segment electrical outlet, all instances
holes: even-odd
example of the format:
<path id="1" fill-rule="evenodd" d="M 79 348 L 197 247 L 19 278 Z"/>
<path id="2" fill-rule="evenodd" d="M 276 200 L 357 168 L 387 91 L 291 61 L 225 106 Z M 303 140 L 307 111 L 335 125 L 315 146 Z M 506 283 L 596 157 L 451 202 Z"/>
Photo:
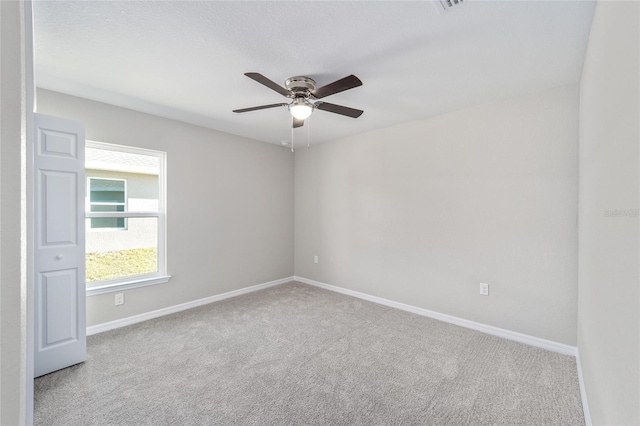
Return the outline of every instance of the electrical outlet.
<path id="1" fill-rule="evenodd" d="M 120 293 L 115 295 L 115 304 L 116 306 L 125 304 L 124 303 L 124 294 L 122 293 Z"/>
<path id="2" fill-rule="evenodd" d="M 316 254 L 316 256 L 314 256 L 314 262 L 315 264 L 319 263 L 319 258 Z"/>
<path id="3" fill-rule="evenodd" d="M 489 284 L 484 283 L 480 283 L 480 295 L 489 296 Z"/>

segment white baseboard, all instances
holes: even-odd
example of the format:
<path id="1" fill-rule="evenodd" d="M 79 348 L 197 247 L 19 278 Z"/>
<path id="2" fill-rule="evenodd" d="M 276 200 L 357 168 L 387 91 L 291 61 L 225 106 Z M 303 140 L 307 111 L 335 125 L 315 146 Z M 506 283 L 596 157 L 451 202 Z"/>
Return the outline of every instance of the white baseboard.
<path id="1" fill-rule="evenodd" d="M 573 356 L 576 358 L 576 364 L 585 423 L 586 426 L 592 425 L 579 352 L 577 347 L 572 346 L 500 328 L 421 308 L 401 303 L 332 285 L 297 276 L 293 276 L 294 280 L 300 282 L 354 297 L 421 315 L 500 337 L 566 355 Z"/>
<path id="2" fill-rule="evenodd" d="M 410 312 L 467 328 L 479 331 L 496 336 L 552 351 L 566 355 L 576 356 L 577 352 L 576 347 L 540 338 L 504 329 L 476 322 L 453 316 L 421 308 L 347 289 L 327 284 L 301 277 L 293 276 L 294 280 L 300 282 L 358 298 L 391 307 Z"/>
<path id="3" fill-rule="evenodd" d="M 264 289 L 286 283 L 294 280 L 299 282 L 347 295 L 442 321 L 522 343 L 567 355 L 576 356 L 579 364 L 578 352 L 576 347 L 512 331 L 421 308 L 324 283 L 297 276 L 292 276 L 204 298 L 165 308 L 88 327 L 86 331 L 87 336 L 122 327 L 196 307 Z M 579 366 L 578 373 L 581 379 L 581 392 L 583 387 L 581 368 Z M 586 393 L 583 399 L 586 401 Z"/>
<path id="4" fill-rule="evenodd" d="M 394 301 L 297 276 L 293 276 L 248 287 L 193 301 L 117 320 L 88 327 L 86 331 L 87 336 L 130 325 L 200 306 L 249 293 L 286 283 L 292 281 L 296 281 L 343 294 L 435 319 L 482 332 L 566 355 L 575 356 L 576 360 L 580 391 L 586 426 L 592 425 L 578 348 L 572 346 L 476 322 Z"/>
<path id="5" fill-rule="evenodd" d="M 167 315 L 211 303 L 238 296 L 293 281 L 295 277 L 287 277 L 281 279 L 260 284 L 196 300 L 168 307 L 137 315 L 108 322 L 88 327 L 86 331 L 87 336 L 126 326 Z"/>
<path id="6" fill-rule="evenodd" d="M 592 420 L 591 420 L 587 397 L 582 368 L 579 351 L 577 348 L 576 353 L 576 361 L 578 376 L 580 390 L 585 423 L 586 426 L 592 426 Z"/>

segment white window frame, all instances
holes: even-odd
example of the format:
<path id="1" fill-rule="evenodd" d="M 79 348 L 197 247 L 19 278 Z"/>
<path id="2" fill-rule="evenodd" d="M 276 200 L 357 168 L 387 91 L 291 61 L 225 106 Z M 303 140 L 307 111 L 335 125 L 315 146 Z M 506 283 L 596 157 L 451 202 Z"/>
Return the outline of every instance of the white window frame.
<path id="1" fill-rule="evenodd" d="M 128 193 L 127 180 L 120 178 L 111 178 L 97 177 L 87 177 L 87 193 L 85 205 L 85 212 L 91 212 L 91 205 L 117 205 L 124 204 L 124 212 L 128 212 Z M 91 202 L 91 179 L 109 180 L 114 181 L 120 181 L 124 182 L 124 203 Z M 103 228 L 93 228 L 91 225 L 91 221 L 88 222 L 88 225 L 85 230 L 89 232 L 118 231 L 126 231 L 128 228 L 127 224 L 128 222 L 125 217 L 124 223 L 124 227 Z"/>
<path id="2" fill-rule="evenodd" d="M 153 273 L 131 276 L 110 280 L 96 281 L 86 285 L 87 296 L 109 293 L 134 288 L 164 283 L 168 282 L 171 277 L 167 273 L 166 250 L 166 152 L 159 151 L 87 140 L 85 146 L 91 148 L 158 157 L 159 163 L 158 181 L 159 187 L 157 212 L 138 212 L 134 211 L 116 212 L 91 212 L 86 209 L 85 219 L 96 218 L 143 218 L 148 217 L 157 218 L 157 240 L 158 270 Z M 119 230 L 122 228 L 114 228 L 111 230 Z"/>

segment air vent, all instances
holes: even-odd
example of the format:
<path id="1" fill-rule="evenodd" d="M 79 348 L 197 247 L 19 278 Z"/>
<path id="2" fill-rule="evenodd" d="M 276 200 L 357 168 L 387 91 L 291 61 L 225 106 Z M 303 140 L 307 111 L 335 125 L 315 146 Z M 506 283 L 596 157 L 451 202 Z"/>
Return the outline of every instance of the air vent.
<path id="1" fill-rule="evenodd" d="M 464 0 L 432 0 L 439 12 L 444 12 L 454 7 L 462 4 Z"/>

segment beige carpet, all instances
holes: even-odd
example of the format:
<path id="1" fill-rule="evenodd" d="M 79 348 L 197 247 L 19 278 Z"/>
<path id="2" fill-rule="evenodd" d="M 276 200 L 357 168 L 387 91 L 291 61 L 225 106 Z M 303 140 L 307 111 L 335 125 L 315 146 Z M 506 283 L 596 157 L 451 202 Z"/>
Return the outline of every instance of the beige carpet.
<path id="1" fill-rule="evenodd" d="M 109 332 L 88 337 L 88 362 L 35 379 L 35 425 L 486 425 L 584 425 L 575 362 L 572 358 L 298 283 L 290 283 Z"/>

